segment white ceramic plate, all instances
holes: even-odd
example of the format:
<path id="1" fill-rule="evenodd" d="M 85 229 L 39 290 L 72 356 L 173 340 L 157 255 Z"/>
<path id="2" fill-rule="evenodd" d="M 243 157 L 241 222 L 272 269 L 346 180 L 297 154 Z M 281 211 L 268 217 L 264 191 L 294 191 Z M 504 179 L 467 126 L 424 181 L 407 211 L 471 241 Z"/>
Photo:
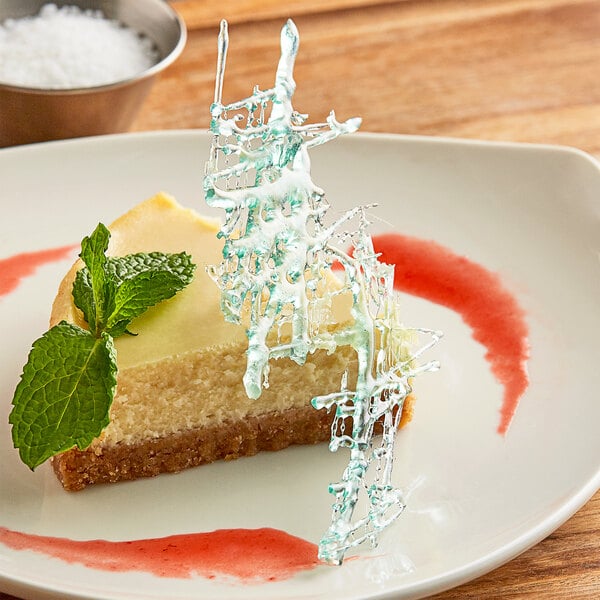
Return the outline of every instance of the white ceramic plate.
<path id="1" fill-rule="evenodd" d="M 502 389 L 491 375 L 481 347 L 455 312 L 410 296 L 403 301 L 406 322 L 444 330 L 446 336 L 434 353 L 444 366 L 439 373 L 423 376 L 417 383 L 418 403 L 414 421 L 398 438 L 395 479 L 408 493 L 408 509 L 383 537 L 379 548 L 337 568 L 323 566 L 283 582 L 251 585 L 202 579 L 167 579 L 136 572 L 113 574 L 73 565 L 29 551 L 14 551 L 0 545 L 0 590 L 30 598 L 241 598 L 348 599 L 418 597 L 456 585 L 490 570 L 538 542 L 570 516 L 599 488 L 600 474 L 598 334 L 600 330 L 600 172 L 596 163 L 581 152 L 560 148 L 360 134 L 320 147 L 313 153 L 314 180 L 327 190 L 329 200 L 338 211 L 365 202 L 379 202 L 373 232 L 395 230 L 438 242 L 500 274 L 528 314 L 531 347 L 530 384 L 505 439 L 495 433 Z M 337 479 L 348 457 L 329 453 L 326 446 L 294 449 L 137 482 L 92 488 L 74 495 L 63 492 L 47 465 L 32 473 L 23 466 L 11 446 L 7 417 L 12 393 L 32 341 L 44 331 L 56 287 L 70 260 L 42 267 L 11 294 L 0 299 L 0 391 L 0 525 L 28 533 L 82 539 L 128 540 L 226 528 L 274 527 L 317 543 L 328 524 L 331 500 L 326 484 Z M 107 222 L 160 189 L 171 192 L 183 203 L 205 212 L 201 183 L 209 136 L 194 131 L 94 138 L 0 151 L 2 226 L 0 257 L 79 242 L 100 220 Z"/>

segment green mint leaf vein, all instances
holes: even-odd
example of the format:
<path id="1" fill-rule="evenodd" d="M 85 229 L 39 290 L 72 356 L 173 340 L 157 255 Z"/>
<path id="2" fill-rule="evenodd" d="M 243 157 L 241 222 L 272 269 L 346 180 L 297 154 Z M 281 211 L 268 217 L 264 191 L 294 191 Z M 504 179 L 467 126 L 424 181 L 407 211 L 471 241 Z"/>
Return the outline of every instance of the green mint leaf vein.
<path id="1" fill-rule="evenodd" d="M 12 434 L 14 445 L 18 448 L 22 461 L 33 469 L 52 456 L 76 446 L 82 449 L 86 448 L 108 423 L 109 409 L 115 393 L 117 368 L 115 351 L 112 337 L 104 332 L 98 338 L 90 332 L 63 321 L 52 328 L 34 343 L 13 399 L 14 408 L 8 420 L 13 425 Z"/>
<path id="2" fill-rule="evenodd" d="M 191 282 L 195 268 L 188 254 L 140 253 L 117 258 L 105 256 L 111 233 L 100 223 L 91 236 L 84 238 L 80 255 L 85 266 L 76 273 L 73 286 L 73 301 L 82 312 L 90 330 L 63 321 L 48 331 L 34 343 L 13 398 L 13 409 L 8 420 L 12 425 L 13 442 L 24 462 L 33 469 L 52 456 L 75 447 L 86 449 L 109 423 L 109 412 L 116 390 L 117 367 L 114 338 L 128 332 L 129 323 L 152 306 L 173 296 Z"/>

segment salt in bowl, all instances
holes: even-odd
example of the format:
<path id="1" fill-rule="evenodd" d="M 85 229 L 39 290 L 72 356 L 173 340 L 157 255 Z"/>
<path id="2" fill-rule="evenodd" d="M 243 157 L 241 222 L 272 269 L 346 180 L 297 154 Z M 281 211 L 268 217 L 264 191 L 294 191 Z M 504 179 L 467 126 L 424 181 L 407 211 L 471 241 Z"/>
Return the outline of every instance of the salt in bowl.
<path id="1" fill-rule="evenodd" d="M 75 6 L 82 10 L 101 10 L 106 19 L 114 20 L 150 40 L 158 55 L 156 62 L 144 70 L 124 79 L 105 84 L 61 89 L 16 84 L 0 80 L 0 147 L 59 139 L 122 132 L 128 130 L 150 90 L 157 75 L 177 58 L 185 45 L 186 29 L 182 19 L 164 0 L 4 0 L 0 5 L 0 24 L 9 19 L 20 19 L 38 14 L 44 5 L 51 3 L 58 7 Z M 24 69 L 33 67 L 25 64 Z"/>

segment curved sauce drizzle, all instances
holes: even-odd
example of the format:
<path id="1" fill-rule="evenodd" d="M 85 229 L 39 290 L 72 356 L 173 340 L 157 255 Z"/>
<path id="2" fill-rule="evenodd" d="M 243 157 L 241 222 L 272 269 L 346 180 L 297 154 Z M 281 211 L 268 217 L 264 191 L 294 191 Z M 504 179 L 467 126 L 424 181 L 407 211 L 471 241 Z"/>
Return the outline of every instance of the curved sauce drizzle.
<path id="1" fill-rule="evenodd" d="M 317 545 L 279 530 L 267 528 L 254 530 L 232 529 L 132 541 L 114 542 L 103 540 L 78 541 L 62 538 L 27 534 L 0 527 L 0 542 L 14 550 L 32 550 L 72 563 L 79 563 L 91 568 L 110 571 L 144 571 L 163 577 L 187 578 L 196 574 L 208 578 L 231 576 L 248 583 L 282 580 L 318 565 Z M 498 432 L 504 434 L 507 430 L 519 399 L 527 387 L 526 361 L 529 355 L 525 314 L 515 299 L 503 286 L 499 276 L 434 242 L 396 234 L 374 236 L 374 246 L 384 262 L 395 264 L 395 288 L 443 305 L 459 313 L 472 330 L 474 339 L 485 346 L 492 372 L 505 389 Z M 0 260 L 0 296 L 14 291 L 24 277 L 32 275 L 38 266 L 68 257 L 76 246 L 65 247 L 20 254 Z"/>
<path id="2" fill-rule="evenodd" d="M 189 578 L 196 574 L 211 579 L 224 576 L 230 576 L 246 583 L 286 580 L 297 572 L 314 568 L 319 564 L 316 545 L 276 529 L 229 529 L 204 533 L 184 534 L 144 540 L 114 542 L 103 540 L 77 541 L 64 538 L 27 534 L 0 527 L 0 542 L 15 550 L 32 550 L 71 563 L 78 563 L 90 568 L 115 572 L 138 571 L 147 572 L 160 577 Z"/>
<path id="3" fill-rule="evenodd" d="M 71 245 L 51 249 L 22 253 L 6 258 L 0 260 L 0 296 L 6 295 L 14 291 L 25 277 L 33 275 L 37 268 L 45 264 L 68 258 L 70 254 L 79 245 Z"/>
<path id="4" fill-rule="evenodd" d="M 473 331 L 473 338 L 484 346 L 487 351 L 485 356 L 496 379 L 504 388 L 503 402 L 500 411 L 500 420 L 497 430 L 502 436 L 507 431 L 520 398 L 529 385 L 526 363 L 529 356 L 528 329 L 524 312 L 513 295 L 506 289 L 498 275 L 434 242 L 397 234 L 385 234 L 373 237 L 375 251 L 381 254 L 381 261 L 395 265 L 395 288 L 404 292 L 427 299 L 456 311 Z"/>

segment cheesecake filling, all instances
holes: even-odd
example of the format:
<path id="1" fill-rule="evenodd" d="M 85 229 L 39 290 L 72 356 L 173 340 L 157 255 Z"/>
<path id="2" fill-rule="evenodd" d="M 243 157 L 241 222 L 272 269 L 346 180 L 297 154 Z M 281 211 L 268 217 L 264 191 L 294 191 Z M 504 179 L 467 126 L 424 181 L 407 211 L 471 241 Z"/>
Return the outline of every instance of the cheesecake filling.
<path id="1" fill-rule="evenodd" d="M 224 320 L 220 307 L 220 294 L 207 272 L 208 265 L 220 259 L 224 242 L 217 237 L 218 225 L 179 205 L 172 197 L 162 193 L 137 205 L 110 225 L 111 237 L 108 255 L 117 256 L 157 250 L 163 252 L 188 252 L 197 265 L 193 281 L 175 297 L 149 309 L 131 323 L 129 330 L 136 335 L 119 337 L 115 341 L 119 369 L 116 394 L 110 410 L 110 423 L 90 446 L 90 451 L 100 455 L 108 448 L 123 445 L 133 446 L 146 441 L 198 430 L 232 426 L 238 421 L 307 407 L 311 397 L 325 390 L 332 393 L 339 385 L 339 373 L 356 362 L 350 352 L 333 354 L 323 351 L 312 354 L 303 366 L 284 358 L 272 367 L 271 386 L 258 400 L 249 399 L 243 385 L 247 339 L 244 327 Z M 81 264 L 77 262 L 63 280 L 52 308 L 51 327 L 63 319 L 87 328 L 82 314 L 73 303 L 72 288 L 75 275 Z M 340 296 L 333 307 L 332 323 L 343 323 L 350 315 L 349 299 Z M 326 285 L 337 291 L 341 286 L 333 275 L 329 274 Z"/>

